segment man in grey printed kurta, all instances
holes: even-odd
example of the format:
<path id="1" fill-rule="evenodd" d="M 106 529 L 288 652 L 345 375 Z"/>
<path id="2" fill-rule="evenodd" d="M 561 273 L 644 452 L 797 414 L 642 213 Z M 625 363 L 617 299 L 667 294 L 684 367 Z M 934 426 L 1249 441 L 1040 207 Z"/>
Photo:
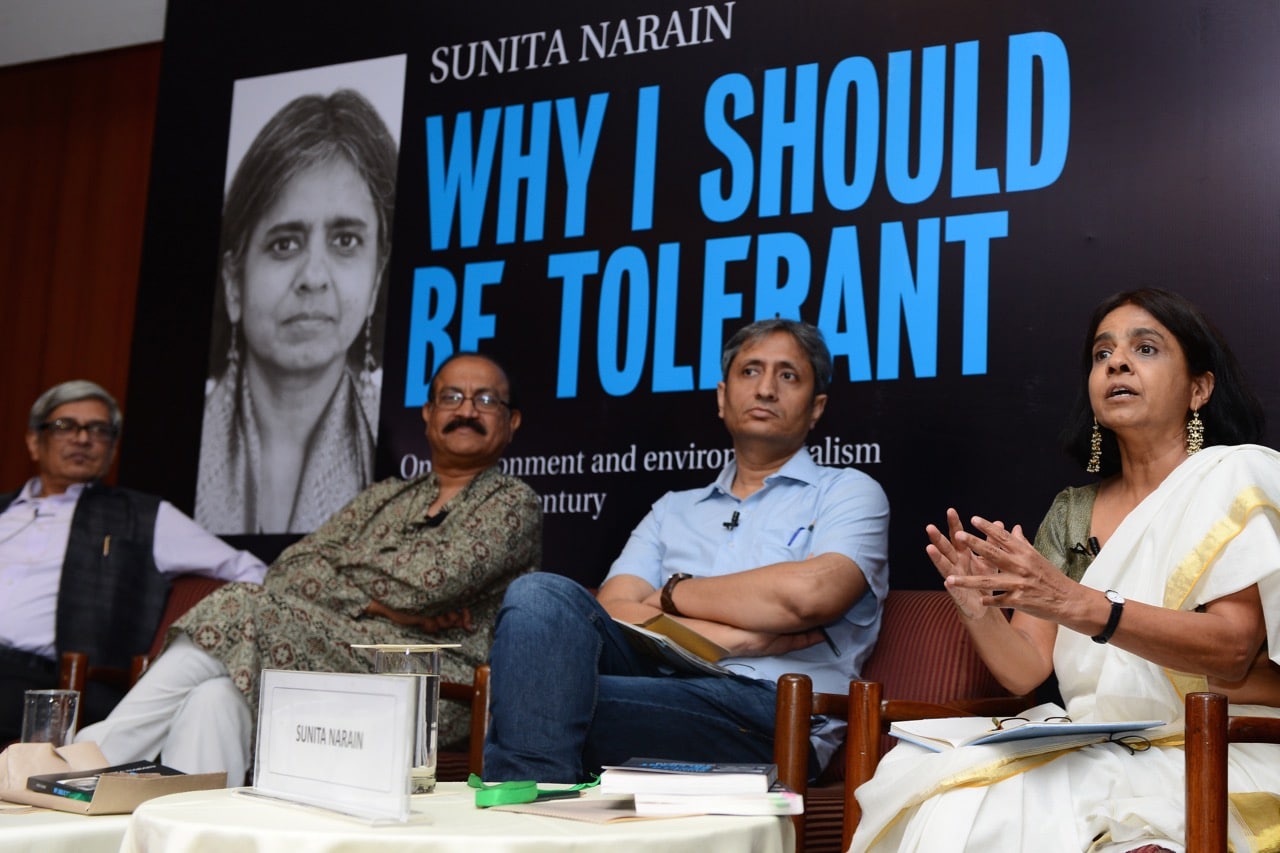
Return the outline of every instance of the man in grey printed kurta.
<path id="1" fill-rule="evenodd" d="M 522 481 L 502 474 L 495 465 L 520 424 L 520 412 L 512 406 L 508 380 L 499 365 L 484 357 L 462 353 L 443 363 L 431 385 L 431 398 L 422 411 L 434 469 L 427 476 L 408 482 L 388 479 L 367 489 L 318 529 L 284 552 L 269 570 L 263 585 L 228 584 L 209 596 L 174 624 L 169 648 L 106 721 L 85 730 L 79 739 L 96 740 L 111 763 L 152 758 L 159 750 L 167 764 L 189 772 L 227 769 L 232 780 L 242 778 L 248 759 L 261 668 L 369 672 L 373 658 L 350 644 L 441 642 L 461 644 L 442 655 L 442 674 L 446 680 L 469 681 L 473 667 L 486 660 L 495 616 L 507 585 L 518 575 L 538 568 L 541 549 L 541 510 L 536 494 Z M 442 703 L 439 741 L 454 745 L 467 735 L 466 709 Z"/>

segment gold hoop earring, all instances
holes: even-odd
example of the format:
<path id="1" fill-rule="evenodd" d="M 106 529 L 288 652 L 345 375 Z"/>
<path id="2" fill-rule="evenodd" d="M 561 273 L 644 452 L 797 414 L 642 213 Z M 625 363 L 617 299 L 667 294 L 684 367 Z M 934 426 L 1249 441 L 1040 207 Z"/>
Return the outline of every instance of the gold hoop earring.
<path id="1" fill-rule="evenodd" d="M 1087 473 L 1095 474 L 1100 472 L 1100 465 L 1102 438 L 1099 426 L 1095 418 L 1093 422 L 1092 430 L 1090 440 L 1090 457 L 1086 469 Z"/>
<path id="2" fill-rule="evenodd" d="M 1204 444 L 1204 426 L 1197 411 L 1194 411 L 1186 427 L 1186 454 L 1190 456 L 1201 450 Z"/>

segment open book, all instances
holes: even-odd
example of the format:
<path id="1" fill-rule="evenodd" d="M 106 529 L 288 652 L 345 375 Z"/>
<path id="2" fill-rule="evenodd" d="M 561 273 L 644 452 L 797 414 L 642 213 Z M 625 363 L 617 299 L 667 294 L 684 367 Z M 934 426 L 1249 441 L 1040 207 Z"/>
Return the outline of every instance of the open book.
<path id="1" fill-rule="evenodd" d="M 1073 722 L 1068 720 L 1063 709 L 1051 703 L 1032 708 L 1013 718 L 996 719 L 972 716 L 916 720 L 892 723 L 889 734 L 935 751 L 940 751 L 970 745 L 987 744 L 1036 738 L 1098 735 L 1100 741 L 1119 733 L 1134 733 L 1163 725 L 1165 721 L 1149 720 Z"/>
<path id="2" fill-rule="evenodd" d="M 694 674 L 727 675 L 730 670 L 718 665 L 718 661 L 729 655 L 729 651 L 685 625 L 664 614 L 659 614 L 638 625 L 615 619 L 620 628 L 626 633 L 628 640 L 637 651 L 670 666 L 677 671 Z"/>

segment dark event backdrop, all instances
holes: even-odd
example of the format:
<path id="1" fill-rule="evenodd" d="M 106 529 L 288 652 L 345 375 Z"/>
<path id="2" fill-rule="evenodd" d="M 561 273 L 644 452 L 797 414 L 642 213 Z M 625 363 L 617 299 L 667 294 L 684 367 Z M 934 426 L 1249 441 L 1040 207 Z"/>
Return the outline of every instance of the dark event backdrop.
<path id="1" fill-rule="evenodd" d="M 890 497 L 892 585 L 919 589 L 939 582 L 923 553 L 923 526 L 953 506 L 1034 529 L 1057 488 L 1089 479 L 1061 453 L 1056 436 L 1076 390 L 1080 349 L 1090 308 L 1110 292 L 1148 284 L 1179 290 L 1200 304 L 1229 336 L 1274 421 L 1280 413 L 1273 290 L 1280 264 L 1279 6 L 1271 2 L 955 3 L 944 0 L 669 3 L 398 2 L 296 3 L 188 0 L 169 7 L 120 480 L 165 495 L 188 512 L 193 505 L 232 87 L 241 78 L 399 54 L 407 59 L 377 458 L 378 476 L 408 476 L 426 469 L 420 406 L 432 366 L 454 349 L 481 349 L 506 363 L 523 403 L 524 422 L 506 459 L 545 499 L 545 567 L 596 584 L 648 505 L 665 490 L 709 482 L 729 444 L 714 408 L 720 342 L 756 316 L 798 316 L 822 326 L 836 355 L 831 401 L 809 442 L 823 464 L 853 464 L 880 480 Z M 282 544 L 277 537 L 241 537 L 238 542 L 270 554 Z"/>

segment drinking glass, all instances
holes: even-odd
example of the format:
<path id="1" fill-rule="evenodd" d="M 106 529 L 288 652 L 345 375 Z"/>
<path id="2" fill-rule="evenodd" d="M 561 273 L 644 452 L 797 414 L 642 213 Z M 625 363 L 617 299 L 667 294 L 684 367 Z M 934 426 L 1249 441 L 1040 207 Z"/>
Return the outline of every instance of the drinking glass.
<path id="1" fill-rule="evenodd" d="M 417 708 L 412 767 L 410 775 L 410 792 L 416 794 L 433 792 L 436 782 L 439 695 L 440 689 L 440 646 L 418 645 L 374 647 L 374 669 L 376 673 L 408 676 L 417 679 Z"/>
<path id="2" fill-rule="evenodd" d="M 77 724 L 79 692 L 74 690 L 45 689 L 25 691 L 21 741 L 25 743 L 47 742 L 58 748 L 74 740 Z"/>

